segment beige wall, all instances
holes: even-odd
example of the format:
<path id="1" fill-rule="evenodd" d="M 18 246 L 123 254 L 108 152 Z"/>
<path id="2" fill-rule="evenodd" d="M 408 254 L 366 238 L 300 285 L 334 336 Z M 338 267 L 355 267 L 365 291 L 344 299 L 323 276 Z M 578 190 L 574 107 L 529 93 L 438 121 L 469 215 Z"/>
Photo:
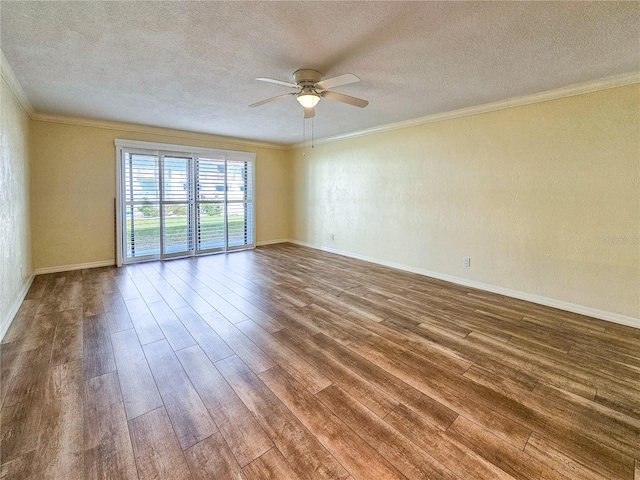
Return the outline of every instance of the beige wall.
<path id="1" fill-rule="evenodd" d="M 296 240 L 432 272 L 631 317 L 640 318 L 640 108 L 640 85 L 634 85 L 320 145 L 293 154 L 293 192 L 290 236 Z M 462 267 L 463 256 L 471 256 L 471 268 Z"/>
<path id="2" fill-rule="evenodd" d="M 160 129 L 126 129 L 119 130 L 41 121 L 33 121 L 31 138 L 32 156 L 33 251 L 36 270 L 96 262 L 111 261 L 115 258 L 114 209 L 116 167 L 114 142 L 116 138 L 234 150 L 256 152 L 256 238 L 258 242 L 287 238 L 288 229 L 289 177 L 287 152 L 278 149 L 262 148 L 234 143 L 217 137 Z"/>
<path id="3" fill-rule="evenodd" d="M 29 216 L 29 118 L 18 102 L 6 83 L 1 78 L 0 86 L 0 255 L 0 339 L 3 336 L 11 321 L 24 292 L 32 273 Z"/>

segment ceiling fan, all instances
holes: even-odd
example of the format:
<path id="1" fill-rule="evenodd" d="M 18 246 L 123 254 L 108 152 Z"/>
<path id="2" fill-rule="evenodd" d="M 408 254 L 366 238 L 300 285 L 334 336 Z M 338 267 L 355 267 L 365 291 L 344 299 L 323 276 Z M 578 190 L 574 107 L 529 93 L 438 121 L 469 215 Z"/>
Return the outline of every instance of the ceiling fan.
<path id="1" fill-rule="evenodd" d="M 327 90 L 331 88 L 361 81 L 358 77 L 352 74 L 345 74 L 323 80 L 320 72 L 310 69 L 300 69 L 293 73 L 294 83 L 264 77 L 258 78 L 256 80 L 283 85 L 288 87 L 295 88 L 299 92 L 287 93 L 283 94 L 249 105 L 249 107 L 257 107 L 276 100 L 290 96 L 295 96 L 297 100 L 304 108 L 304 118 L 311 118 L 315 116 L 315 107 L 322 97 L 362 108 L 366 107 L 370 103 L 366 100 Z"/>

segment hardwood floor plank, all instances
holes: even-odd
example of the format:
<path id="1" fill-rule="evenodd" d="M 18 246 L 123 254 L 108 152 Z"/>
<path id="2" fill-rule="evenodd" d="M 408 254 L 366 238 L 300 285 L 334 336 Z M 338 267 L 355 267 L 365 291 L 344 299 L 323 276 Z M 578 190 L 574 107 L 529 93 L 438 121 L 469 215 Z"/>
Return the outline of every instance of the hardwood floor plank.
<path id="1" fill-rule="evenodd" d="M 182 295 L 186 289 L 195 289 L 207 287 L 207 282 L 211 277 L 197 268 L 197 264 L 191 264 L 188 258 L 170 262 L 155 262 L 149 265 L 158 273 Z"/>
<path id="2" fill-rule="evenodd" d="M 616 391 L 618 383 L 600 375 L 593 369 L 588 370 L 579 367 L 576 363 L 569 360 L 552 359 L 543 356 L 530 354 L 510 345 L 496 342 L 489 338 L 472 332 L 468 337 L 471 342 L 492 349 L 507 358 L 520 368 L 527 368 L 540 378 L 544 378 L 547 383 L 591 399 L 595 398 L 595 391 L 599 385 L 605 384 Z M 575 385 L 583 388 L 571 388 Z M 623 389 L 622 385 L 618 386 Z"/>
<path id="3" fill-rule="evenodd" d="M 536 439 L 551 444 L 556 445 L 556 450 L 564 457 L 571 458 L 576 462 L 582 464 L 606 477 L 617 478 L 629 478 L 634 469 L 634 459 L 622 453 L 617 449 L 602 445 L 579 433 L 565 430 L 562 435 L 555 435 L 542 438 L 537 432 L 531 435 Z M 530 438 L 527 446 L 529 447 L 534 441 Z"/>
<path id="4" fill-rule="evenodd" d="M 214 479 L 237 480 L 246 480 L 238 463 L 229 449 L 220 433 L 216 433 L 204 440 L 186 450 L 184 454 L 191 471 L 194 480 L 209 480 Z"/>
<path id="5" fill-rule="evenodd" d="M 279 367 L 275 367 L 258 375 L 265 383 L 287 407 L 318 439 L 349 472 L 357 477 L 383 479 L 400 479 L 404 476 L 373 448 L 365 442 L 351 429 L 327 408 L 283 370 Z"/>
<path id="6" fill-rule="evenodd" d="M 52 349 L 52 344 L 46 345 L 36 349 L 25 351 L 19 351 L 19 345 L 10 345 L 12 346 L 7 345 L 3 345 L 3 361 L 11 364 L 3 366 L 2 391 L 3 397 L 2 406 L 3 408 L 14 405 L 19 402 L 24 400 L 33 392 L 44 389 L 48 378 L 50 361 Z M 9 356 L 12 357 L 9 363 L 7 360 Z"/>
<path id="7" fill-rule="evenodd" d="M 212 313 L 204 316 L 203 318 L 215 331 L 244 363 L 256 373 L 259 373 L 275 365 L 274 361 L 246 336 L 231 323 L 227 319 L 216 313 Z"/>
<path id="8" fill-rule="evenodd" d="M 113 372 L 84 381 L 84 478 L 121 478 L 134 479 L 138 478 L 124 407 L 122 401 L 117 372 Z"/>
<path id="9" fill-rule="evenodd" d="M 319 330 L 314 326 L 308 323 L 305 319 L 305 315 L 297 308 L 277 298 L 258 295 L 254 295 L 245 299 L 249 302 L 262 310 L 267 312 L 285 326 L 289 331 L 301 337 L 310 336 L 319 333 Z"/>
<path id="10" fill-rule="evenodd" d="M 249 317 L 236 308 L 215 292 L 207 288 L 198 290 L 198 294 L 204 298 L 208 303 L 214 307 L 216 311 L 230 322 L 233 323 L 249 320 Z"/>
<path id="11" fill-rule="evenodd" d="M 36 314 L 39 316 L 52 314 L 59 310 L 59 306 L 58 302 L 64 289 L 65 284 L 65 280 L 64 276 L 58 275 L 52 275 L 46 285 L 43 297 L 38 306 Z"/>
<path id="12" fill-rule="evenodd" d="M 399 400 L 381 391 L 363 378 L 346 367 L 339 361 L 327 355 L 313 344 L 288 333 L 286 329 L 273 334 L 289 348 L 304 358 L 316 369 L 323 372 L 327 377 L 352 395 L 381 417 L 385 416 L 398 404 Z"/>
<path id="13" fill-rule="evenodd" d="M 336 295 L 332 295 L 331 293 L 316 287 L 309 287 L 305 287 L 305 291 L 312 296 L 314 304 L 337 315 L 341 316 L 351 311 L 350 310 L 345 303 L 340 300 Z"/>
<path id="14" fill-rule="evenodd" d="M 116 282 L 117 287 L 122 297 L 125 302 L 132 299 L 141 298 L 140 293 L 131 278 L 128 274 L 126 268 L 118 268 L 114 274 L 114 278 Z"/>
<path id="15" fill-rule="evenodd" d="M 318 369 L 309 364 L 303 357 L 295 353 L 281 342 L 259 326 L 251 321 L 236 323 L 236 327 L 241 331 L 279 365 L 312 393 L 316 393 L 331 384 L 333 382 Z"/>
<path id="16" fill-rule="evenodd" d="M 188 448 L 218 431 L 216 426 L 171 348 L 165 339 L 145 346 L 144 351 L 164 404 L 182 449 Z"/>
<path id="17" fill-rule="evenodd" d="M 222 339 L 192 308 L 188 306 L 175 310 L 175 313 L 200 347 L 213 363 L 234 354 L 233 350 L 225 343 Z"/>
<path id="18" fill-rule="evenodd" d="M 247 480 L 266 480 L 279 479 L 296 480 L 301 478 L 295 473 L 279 451 L 274 447 L 242 469 Z"/>
<path id="19" fill-rule="evenodd" d="M 174 351 L 196 344 L 196 342 L 168 305 L 163 301 L 148 304 L 149 309 L 153 315 L 167 340 Z"/>
<path id="20" fill-rule="evenodd" d="M 102 313 L 104 307 L 101 287 L 97 282 L 95 274 L 88 270 L 83 270 L 82 290 L 83 296 L 82 306 L 83 310 L 83 316 L 88 317 L 98 315 Z"/>
<path id="21" fill-rule="evenodd" d="M 135 299 L 126 300 L 125 303 L 134 327 L 142 345 L 150 343 L 166 338 L 163 333 L 145 302 L 142 298 L 133 298 Z"/>
<path id="22" fill-rule="evenodd" d="M 466 479 L 509 479 L 513 477 L 497 467 L 492 463 L 455 440 L 451 439 L 448 435 L 427 421 L 414 411 L 402 404 L 401 404 L 385 418 L 385 422 L 392 426 L 426 452 L 459 477 Z"/>
<path id="23" fill-rule="evenodd" d="M 454 388 L 446 383 L 434 381 L 424 376 L 422 371 L 418 368 L 412 367 L 409 362 L 403 362 L 396 358 L 385 358 L 383 352 L 376 352 L 376 348 L 361 342 L 357 342 L 348 346 L 359 354 L 375 362 L 376 361 L 389 372 L 397 376 L 402 380 L 451 409 L 461 414 L 466 414 L 479 423 L 492 429 L 497 435 L 518 448 L 523 449 L 532 431 L 492 410 L 488 405 L 477 402 L 475 398 L 470 398 L 461 394 Z"/>
<path id="24" fill-rule="evenodd" d="M 29 323 L 28 333 L 23 335 L 19 342 L 15 342 L 20 351 L 27 351 L 36 349 L 51 344 L 54 338 L 56 325 L 60 314 L 57 312 L 52 312 L 54 313 L 38 315 Z"/>
<path id="25" fill-rule="evenodd" d="M 123 299 L 118 291 L 108 294 L 103 294 L 104 314 L 105 319 L 109 326 L 110 333 L 114 333 L 119 331 L 131 329 L 133 326 L 129 313 Z"/>
<path id="26" fill-rule="evenodd" d="M 27 454 L 31 451 L 35 451 L 38 445 L 40 421 L 45 399 L 45 392 L 42 388 L 30 392 L 19 401 L 9 406 L 3 406 L 0 412 L 0 464 L 4 464 Z M 15 466 L 12 468 L 19 471 L 23 468 Z"/>
<path id="27" fill-rule="evenodd" d="M 628 394 L 625 392 L 620 392 L 614 393 L 602 388 L 597 390 L 596 396 L 594 401 L 611 409 L 633 418 L 640 419 L 640 405 L 635 394 L 635 393 Z"/>
<path id="28" fill-rule="evenodd" d="M 523 340 L 514 342 L 513 339 L 508 344 L 517 346 L 520 350 L 525 350 L 541 357 L 545 357 L 551 361 L 562 363 L 569 361 L 573 363 L 576 367 L 584 371 L 590 371 L 596 374 L 598 378 L 595 383 L 597 389 L 598 384 L 603 385 L 609 385 L 610 381 L 614 383 L 614 388 L 621 388 L 617 379 L 623 374 L 627 381 L 626 386 L 633 388 L 640 394 L 640 372 L 629 366 L 621 364 L 612 365 L 607 361 L 601 361 L 594 365 L 593 357 L 574 353 L 570 357 L 562 352 Z"/>
<path id="29" fill-rule="evenodd" d="M 588 480 L 597 480 L 630 478 L 632 477 L 613 475 L 607 472 L 603 475 L 576 460 L 547 441 L 540 439 L 534 434 L 525 448 L 525 452 L 548 465 L 553 465 L 560 472 L 569 478 L 578 478 Z"/>
<path id="30" fill-rule="evenodd" d="M 39 305 L 39 299 L 26 299 L 20 306 L 10 326 L 2 339 L 0 344 L 5 344 L 14 343 L 19 344 L 22 338 L 26 335 L 30 334 L 31 325 L 36 317 L 36 313 Z"/>
<path id="31" fill-rule="evenodd" d="M 24 480 L 32 477 L 34 469 L 36 451 L 32 450 L 27 453 L 14 459 L 0 465 L 0 478 L 3 480 Z"/>
<path id="32" fill-rule="evenodd" d="M 129 426 L 137 469 L 140 480 L 162 479 L 169 478 L 173 480 L 189 480 L 193 478 L 172 427 L 168 416 L 164 408 L 160 408 L 129 420 Z"/>
<path id="33" fill-rule="evenodd" d="M 83 417 L 82 381 L 83 373 L 81 361 L 76 361 L 55 366 L 51 368 L 39 430 L 40 434 L 37 452 L 37 478 L 48 479 L 73 478 L 82 478 L 84 471 Z"/>
<path id="34" fill-rule="evenodd" d="M 232 452 L 240 466 L 244 466 L 260 456 L 272 447 L 273 443 L 247 408 L 204 353 L 197 345 L 175 352 L 195 388 Z"/>
<path id="35" fill-rule="evenodd" d="M 78 308 L 73 310 L 69 310 L 59 313 L 56 325 L 55 337 L 53 343 L 53 348 L 51 364 L 57 365 L 83 359 L 83 324 L 82 309 Z"/>
<path id="36" fill-rule="evenodd" d="M 188 305 L 186 301 L 182 297 L 153 267 L 151 264 L 146 264 L 141 266 L 141 269 L 151 284 L 162 297 L 165 303 L 172 309 L 182 308 Z"/>
<path id="37" fill-rule="evenodd" d="M 421 392 L 380 367 L 376 364 L 365 359 L 349 349 L 334 342 L 322 335 L 316 335 L 309 340 L 322 349 L 324 353 L 342 361 L 345 366 L 361 376 L 381 390 L 401 402 L 409 406 L 442 430 L 446 430 L 459 414 Z"/>
<path id="38" fill-rule="evenodd" d="M 60 296 L 57 300 L 58 306 L 57 311 L 62 311 L 80 308 L 83 302 L 82 295 L 82 285 L 81 281 L 72 281 L 67 277 Z"/>
<path id="39" fill-rule="evenodd" d="M 37 276 L 0 345 L 0 478 L 199 478 L 366 479 L 390 476 L 401 478 L 519 479 L 596 479 L 629 480 L 640 475 L 640 330 L 325 252 L 286 243 L 226 254 L 61 272 Z"/>
<path id="40" fill-rule="evenodd" d="M 46 286 L 50 276 L 49 274 L 41 274 L 35 276 L 25 298 L 26 300 L 30 300 L 41 299 L 44 294 Z"/>
<path id="41" fill-rule="evenodd" d="M 564 442 L 572 438 L 573 451 L 585 458 L 589 458 L 605 456 L 609 458 L 614 470 L 629 464 L 631 459 L 615 452 L 612 448 L 631 456 L 640 449 L 638 442 L 640 439 L 635 428 L 609 422 L 607 431 L 603 432 L 594 416 L 586 418 L 582 415 L 578 403 L 572 411 L 574 416 L 568 417 L 548 399 L 531 392 L 511 393 L 508 397 L 483 386 L 475 385 L 466 379 L 455 378 L 433 367 L 429 376 L 433 381 L 444 388 L 451 387 L 463 398 L 472 398 L 478 403 L 534 432 L 544 432 L 548 437 Z M 410 365 L 431 365 L 409 352 L 405 356 L 410 359 Z"/>
<path id="42" fill-rule="evenodd" d="M 478 384 L 484 386 L 504 395 L 508 396 L 533 391 L 528 388 L 508 378 L 498 375 L 493 372 L 474 364 L 463 374 L 464 377 L 469 379 Z"/>
<path id="43" fill-rule="evenodd" d="M 533 394 L 518 400 L 523 403 L 527 403 L 534 408 L 546 411 L 558 418 L 563 418 L 568 410 L 572 412 L 570 419 L 564 419 L 570 428 L 579 430 L 586 435 L 595 438 L 599 443 L 608 444 L 626 452 L 633 457 L 640 449 L 640 421 L 633 419 L 628 416 L 581 397 L 543 383 L 539 383 Z M 606 441 L 609 437 L 613 438 L 611 442 Z M 587 426 L 581 428 L 582 424 Z"/>
<path id="44" fill-rule="evenodd" d="M 163 403 L 144 353 L 134 330 L 130 329 L 111 334 L 112 344 L 125 411 L 128 420 L 163 406 Z"/>
<path id="45" fill-rule="evenodd" d="M 154 287 L 137 265 L 132 265 L 127 267 L 127 271 L 131 278 L 140 295 L 145 301 L 148 304 L 164 301 L 162 296 Z"/>
<path id="46" fill-rule="evenodd" d="M 252 371 L 236 355 L 217 362 L 215 365 L 243 402 L 253 414 L 295 472 L 303 479 L 321 478 L 326 479 L 338 479 L 345 478 L 349 475 L 339 463 Z"/>
<path id="47" fill-rule="evenodd" d="M 340 322 L 332 317 L 333 314 L 317 306 L 311 304 L 297 310 L 303 316 L 305 324 L 313 327 L 318 333 L 322 333 L 341 344 L 348 345 L 358 338 L 347 332 L 345 326 L 337 326 Z"/>
<path id="48" fill-rule="evenodd" d="M 535 387 L 537 379 L 543 379 L 548 383 L 591 399 L 596 393 L 594 388 L 567 376 L 566 372 L 544 367 L 536 363 L 534 355 L 524 352 L 519 352 L 515 355 L 505 355 L 499 348 L 502 342 L 477 341 L 476 331 L 471 333 L 463 340 L 451 336 L 445 337 L 439 332 L 435 332 L 424 325 L 420 325 L 420 334 L 435 342 L 440 343 L 455 351 L 462 356 L 466 356 L 469 360 L 486 369 L 511 380 L 531 389 Z M 490 338 L 482 336 L 482 339 L 487 340 Z M 494 348 L 494 343 L 498 348 Z"/>
<path id="49" fill-rule="evenodd" d="M 162 278 L 162 280 L 158 279 L 158 281 L 165 281 L 181 296 L 183 300 L 199 314 L 209 313 L 216 310 L 207 302 L 197 293 L 196 289 L 206 287 L 206 285 L 192 277 L 181 269 L 177 269 L 178 272 L 182 272 L 182 276 L 174 274 L 173 261 L 170 267 L 163 263 L 157 264 L 152 264 L 151 267 L 155 268 Z M 185 306 L 180 307 L 172 305 L 172 308 L 181 308 Z M 182 277 L 186 278 L 185 282 Z"/>
<path id="50" fill-rule="evenodd" d="M 83 366 L 85 379 L 89 379 L 115 370 L 116 368 L 108 325 L 103 314 L 83 318 Z"/>
<path id="51" fill-rule="evenodd" d="M 467 447 L 485 460 L 518 479 L 536 480 L 542 478 L 552 480 L 569 480 L 576 477 L 566 477 L 554 469 L 519 448 L 516 448 L 494 435 L 488 430 L 461 416 L 455 420 L 446 433 L 448 437 Z M 392 419 L 396 425 L 398 420 Z"/>
<path id="52" fill-rule="evenodd" d="M 225 300 L 232 304 L 251 320 L 270 333 L 273 333 L 285 327 L 285 326 L 267 313 L 261 310 L 236 293 L 235 292 L 231 292 L 222 296 Z"/>
<path id="53" fill-rule="evenodd" d="M 432 456 L 421 450 L 395 429 L 337 386 L 332 385 L 318 393 L 316 397 L 340 419 L 390 462 L 397 469 L 408 478 L 449 479 L 457 478 L 450 470 Z M 495 475 L 491 478 L 501 478 Z M 438 430 L 433 426 L 433 430 Z"/>

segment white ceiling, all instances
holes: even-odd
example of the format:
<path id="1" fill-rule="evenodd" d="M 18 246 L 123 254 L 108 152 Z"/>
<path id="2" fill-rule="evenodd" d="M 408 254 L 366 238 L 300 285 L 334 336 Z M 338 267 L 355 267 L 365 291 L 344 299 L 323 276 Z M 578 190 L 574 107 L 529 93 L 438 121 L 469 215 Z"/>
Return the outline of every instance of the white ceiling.
<path id="1" fill-rule="evenodd" d="M 291 90 L 286 87 L 254 81 L 263 76 L 290 81 L 294 69 L 315 68 L 327 77 L 354 72 L 362 81 L 334 90 L 371 101 L 369 107 L 362 109 L 323 99 L 317 107 L 314 136 L 321 138 L 505 99 L 640 70 L 640 2 L 190 2 L 95 1 L 83 2 L 2 1 L 0 5 L 0 46 L 37 113 L 127 122 L 288 144 L 302 141 L 302 110 L 293 97 L 249 110 L 248 104 Z"/>

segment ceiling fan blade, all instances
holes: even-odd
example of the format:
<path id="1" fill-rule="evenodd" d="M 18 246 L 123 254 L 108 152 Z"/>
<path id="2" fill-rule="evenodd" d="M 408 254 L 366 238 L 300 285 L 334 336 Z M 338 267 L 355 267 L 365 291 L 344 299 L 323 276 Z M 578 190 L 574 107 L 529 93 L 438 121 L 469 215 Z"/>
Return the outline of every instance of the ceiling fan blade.
<path id="1" fill-rule="evenodd" d="M 355 75 L 351 74 L 344 74 L 338 76 L 327 79 L 316 83 L 315 88 L 317 89 L 324 90 L 347 84 L 354 83 L 361 80 Z"/>
<path id="2" fill-rule="evenodd" d="M 366 107 L 369 103 L 368 101 L 354 97 L 335 92 L 329 91 L 323 91 L 320 96 L 330 99 L 334 100 L 351 105 L 361 108 Z"/>
<path id="3" fill-rule="evenodd" d="M 314 117 L 315 115 L 315 107 L 311 107 L 309 108 L 304 108 L 304 117 L 305 119 Z"/>
<path id="4" fill-rule="evenodd" d="M 294 93 L 285 93 L 287 94 L 283 94 L 260 101 L 253 104 L 249 105 L 250 108 L 257 107 L 288 96 L 293 95 L 297 95 Z"/>
<path id="5" fill-rule="evenodd" d="M 293 83 L 274 79 L 264 77 L 260 77 L 255 80 L 271 83 L 287 86 L 293 88 L 299 89 L 300 87 L 297 85 Z"/>

